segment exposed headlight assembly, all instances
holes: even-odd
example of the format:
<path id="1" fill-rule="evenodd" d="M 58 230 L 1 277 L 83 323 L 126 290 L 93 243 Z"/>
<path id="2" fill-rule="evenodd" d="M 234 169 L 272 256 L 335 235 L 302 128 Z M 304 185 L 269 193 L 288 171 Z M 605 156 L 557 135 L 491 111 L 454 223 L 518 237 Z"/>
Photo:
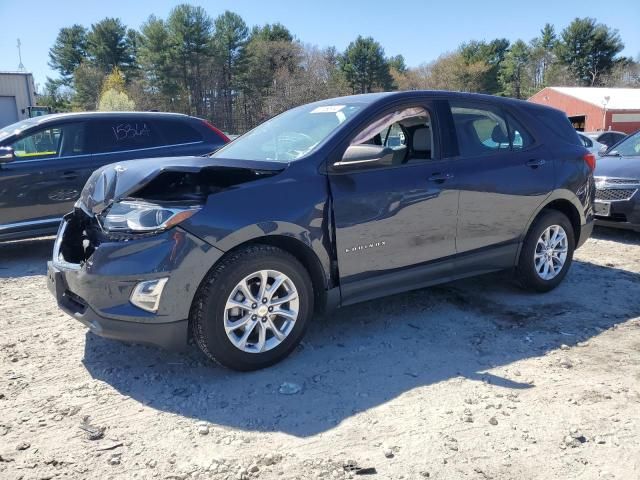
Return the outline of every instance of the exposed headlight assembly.
<path id="1" fill-rule="evenodd" d="M 202 206 L 163 205 L 139 201 L 121 201 L 112 205 L 100 218 L 102 227 L 106 232 L 121 232 L 142 233 L 166 230 L 180 223 L 193 215 L 200 210 Z"/>

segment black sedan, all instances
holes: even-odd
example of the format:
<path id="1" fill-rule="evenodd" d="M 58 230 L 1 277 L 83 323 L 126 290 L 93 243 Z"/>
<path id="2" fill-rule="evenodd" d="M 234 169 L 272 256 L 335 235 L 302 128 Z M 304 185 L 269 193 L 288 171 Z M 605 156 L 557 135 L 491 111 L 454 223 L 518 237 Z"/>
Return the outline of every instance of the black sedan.
<path id="1" fill-rule="evenodd" d="M 97 168 L 110 163 L 142 158 L 208 154 L 216 150 L 229 141 L 224 134 L 204 120 L 179 114 L 132 112 L 126 113 L 94 112 L 52 115 L 25 120 L 0 129 L 0 241 L 11 240 L 55 233 L 63 215 L 72 208 L 89 176 Z"/>
<path id="2" fill-rule="evenodd" d="M 640 231 L 640 131 L 629 136 L 598 160 L 596 171 L 596 202 L 595 206 L 596 218 L 596 224 L 619 228 L 623 228 Z"/>

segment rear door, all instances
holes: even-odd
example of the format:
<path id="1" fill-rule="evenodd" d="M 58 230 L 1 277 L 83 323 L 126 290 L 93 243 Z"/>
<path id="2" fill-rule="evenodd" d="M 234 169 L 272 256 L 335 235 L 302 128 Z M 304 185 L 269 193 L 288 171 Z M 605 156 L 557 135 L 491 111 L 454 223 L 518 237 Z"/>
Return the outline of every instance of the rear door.
<path id="1" fill-rule="evenodd" d="M 0 166 L 0 225 L 22 224 L 37 222 L 55 221 L 71 210 L 86 180 L 82 178 L 79 172 L 85 164 L 91 164 L 91 155 L 87 145 L 86 124 L 81 121 L 37 127 L 30 129 L 11 141 L 16 157 L 15 161 Z"/>
<path id="2" fill-rule="evenodd" d="M 441 159 L 437 120 L 430 102 L 423 102 L 394 109 L 375 118 L 351 140 L 352 144 L 370 143 L 389 146 L 394 151 L 392 164 L 366 169 L 342 165 L 329 175 L 335 222 L 336 246 L 343 302 L 367 293 L 359 291 L 364 283 L 359 281 L 402 270 L 427 262 L 454 255 L 455 251 L 456 218 L 458 205 L 458 193 L 452 173 L 454 160 Z M 391 289 L 398 285 L 387 285 Z"/>
<path id="3" fill-rule="evenodd" d="M 106 118 L 95 119 L 91 123 L 90 137 L 95 144 L 95 155 L 97 162 L 101 165 L 134 159 L 166 156 L 168 151 L 158 127 L 150 118 L 125 116 L 119 117 L 114 115 Z"/>
<path id="4" fill-rule="evenodd" d="M 461 253 L 498 245 L 511 245 L 515 247 L 522 237 L 532 215 L 554 188 L 554 166 L 545 147 L 535 140 L 515 114 L 483 102 L 452 100 L 450 104 L 458 142 L 459 154 L 457 177 L 460 190 L 460 203 L 457 233 L 457 251 Z"/>

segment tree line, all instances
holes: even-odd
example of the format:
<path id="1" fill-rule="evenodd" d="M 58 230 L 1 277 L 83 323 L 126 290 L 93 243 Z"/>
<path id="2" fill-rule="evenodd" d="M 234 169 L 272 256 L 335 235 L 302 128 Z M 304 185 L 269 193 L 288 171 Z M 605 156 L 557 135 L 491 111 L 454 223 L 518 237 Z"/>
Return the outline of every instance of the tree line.
<path id="1" fill-rule="evenodd" d="M 486 93 L 521 98 L 527 98 L 546 86 L 629 87 L 640 87 L 640 62 L 619 55 L 625 47 L 617 31 L 590 18 L 577 18 L 558 34 L 554 26 L 546 23 L 538 36 L 528 42 L 519 39 L 513 42 L 503 38 L 487 41 L 472 41 L 464 43 L 456 50 L 442 55 L 434 61 L 409 70 L 403 75 L 396 77 L 400 89 L 445 89 Z"/>
<path id="2" fill-rule="evenodd" d="M 203 7 L 182 4 L 175 7 L 165 20 L 152 15 L 137 30 L 129 28 L 116 18 L 107 18 L 89 27 L 78 25 L 62 28 L 49 52 L 49 66 L 60 74 L 54 79 L 48 78 L 39 102 L 59 110 L 132 109 L 182 112 L 206 118 L 227 132 L 240 133 L 291 107 L 319 99 L 349 94 L 401 89 L 442 89 L 475 92 L 526 98 L 547 85 L 640 86 L 639 62 L 619 55 L 624 46 L 617 31 L 590 18 L 577 18 L 558 34 L 552 24 L 545 25 L 538 36 L 530 41 L 499 39 L 467 42 L 433 61 L 408 69 L 402 55 L 387 56 L 381 44 L 370 37 L 359 36 L 341 53 L 334 47 L 322 48 L 304 43 L 280 23 L 249 27 L 238 14 L 226 11 L 213 19 Z"/>

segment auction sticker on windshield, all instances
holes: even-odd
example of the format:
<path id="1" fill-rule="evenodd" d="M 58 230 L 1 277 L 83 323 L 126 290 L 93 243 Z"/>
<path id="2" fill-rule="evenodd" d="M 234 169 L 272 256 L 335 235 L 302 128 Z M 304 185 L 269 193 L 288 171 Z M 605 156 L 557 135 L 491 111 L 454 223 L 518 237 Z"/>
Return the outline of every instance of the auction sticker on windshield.
<path id="1" fill-rule="evenodd" d="M 330 105 L 326 106 L 321 106 L 317 107 L 310 112 L 311 113 L 313 114 L 318 113 L 336 113 L 340 111 L 344 108 L 345 108 L 345 105 Z"/>

